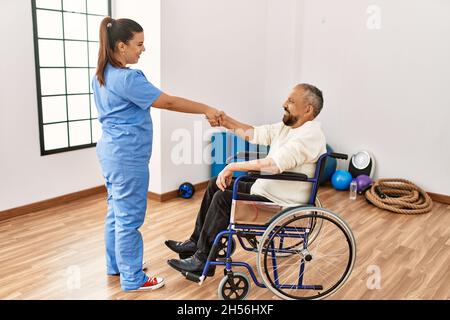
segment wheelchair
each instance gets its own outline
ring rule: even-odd
[[[348,159],[347,154],[325,153],[319,157],[314,177],[310,178],[303,174],[287,172],[271,175],[258,172],[249,172],[236,178],[234,182],[232,205],[229,228],[217,234],[202,274],[183,272],[186,278],[201,285],[209,273],[210,269],[220,265],[224,266],[224,276],[218,287],[218,295],[223,300],[241,300],[246,298],[250,290],[250,281],[246,274],[232,271],[233,267],[246,268],[256,286],[268,289],[279,298],[288,300],[309,299],[322,299],[336,292],[346,281],[352,272],[356,256],[356,245],[354,236],[349,226],[340,216],[324,208],[317,196],[320,178],[325,166],[325,158]],[[290,181],[299,181],[313,183],[308,204],[294,205],[285,207],[269,202],[238,198],[237,188],[239,181],[251,181],[258,179],[266,179]],[[247,251],[252,251],[257,254],[256,263],[260,281],[249,263],[231,260],[236,247],[235,237],[237,238],[242,248]],[[243,159],[260,158],[260,154],[240,152],[232,160]]]

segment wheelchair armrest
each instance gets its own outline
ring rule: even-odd
[[[348,155],[347,154],[337,153],[331,153],[329,156],[333,158],[346,160],[348,159]]]
[[[226,164],[228,164],[235,161],[239,159],[243,159],[247,161],[250,160],[261,159],[266,157],[267,155],[266,153],[260,152],[237,152],[234,156],[231,156],[226,160]]]
[[[276,180],[297,181],[307,181],[308,179],[307,175],[301,173],[289,172],[284,172],[280,174],[271,174],[263,173],[255,171],[249,171],[248,174],[249,177],[259,179],[269,179]]]

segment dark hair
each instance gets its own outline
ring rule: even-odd
[[[136,22],[130,19],[119,19],[115,20],[110,17],[105,17],[102,21],[100,26],[99,37],[100,41],[99,46],[98,62],[97,65],[96,76],[101,86],[105,84],[104,71],[108,62],[115,67],[124,67],[114,57],[117,42],[122,42],[126,44],[134,37],[134,33],[143,32],[143,28]]]
[[[296,85],[296,88],[302,88],[304,91],[304,99],[306,99],[307,103],[312,105],[314,110],[314,117],[317,117],[321,111],[323,107],[323,103],[324,101],[322,91],[320,90],[316,87],[310,84],[304,83]]]

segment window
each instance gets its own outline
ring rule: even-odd
[[[102,20],[105,16],[111,16],[111,0],[32,0],[38,104],[41,155],[45,155],[91,147],[95,146],[101,132],[91,87],[91,80],[95,73],[99,46],[99,27]]]

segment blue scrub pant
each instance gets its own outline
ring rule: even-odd
[[[143,255],[143,243],[142,236],[138,229],[142,226],[145,216],[147,204],[147,196],[149,181],[149,174],[148,163],[136,165],[125,165],[122,163],[100,160],[108,194],[108,210],[106,218],[105,227],[106,259],[108,274],[116,274],[120,273],[120,281],[122,289],[126,291],[136,289],[143,285],[147,280],[146,274],[142,271]]]

